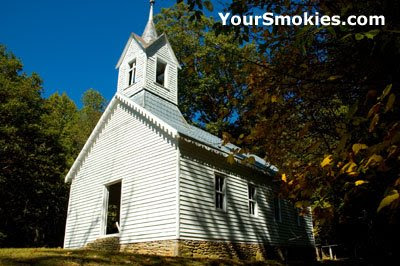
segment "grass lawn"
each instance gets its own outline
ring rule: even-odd
[[[206,259],[187,258],[177,257],[167,257],[135,254],[131,253],[113,252],[107,252],[83,250],[71,250],[43,248],[31,248],[17,249],[0,249],[0,265],[168,265],[192,265],[196,266],[211,265],[273,265],[277,266],[282,264],[275,261],[259,262],[251,262],[228,260]]]

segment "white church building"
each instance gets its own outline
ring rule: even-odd
[[[254,166],[250,167],[240,163],[243,157],[235,156],[236,163],[229,164],[226,158],[236,146],[229,144],[223,146],[220,138],[188,123],[182,115],[178,107],[178,73],[180,65],[165,34],[158,35],[153,22],[153,7],[154,1],[150,1],[150,16],[142,36],[131,33],[117,65],[119,71],[117,91],[65,178],[71,184],[64,244],[64,248],[103,248],[157,255],[257,259],[271,258],[275,254],[292,256],[312,254],[314,244],[311,215],[300,216],[290,202],[276,198],[276,185],[273,181],[274,168],[257,156]]]

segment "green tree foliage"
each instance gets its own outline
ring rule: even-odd
[[[57,137],[58,140],[63,149],[66,160],[67,167],[65,170],[72,165],[75,158],[79,152],[82,146],[82,142],[79,137],[80,135],[80,129],[78,125],[79,121],[79,115],[78,110],[74,102],[68,97],[66,93],[61,94],[55,93],[45,100],[45,105],[46,113],[41,117],[45,123],[45,130],[47,134],[51,134]]]
[[[185,117],[190,121],[206,128],[213,133],[219,134],[228,129],[233,132],[238,126],[238,122],[233,125],[232,121],[239,122],[237,118],[239,111],[242,107],[238,104],[237,99],[242,99],[243,94],[246,90],[246,78],[248,74],[243,66],[251,58],[255,57],[255,46],[250,44],[240,45],[233,34],[223,35],[216,35],[212,28],[214,23],[213,19],[201,15],[197,20],[190,20],[195,11],[190,11],[183,2],[168,9],[163,9],[160,14],[155,17],[156,27],[159,32],[165,32],[182,67],[178,75],[179,93],[179,106]]]
[[[267,160],[278,166],[284,176],[281,193],[288,195],[300,207],[312,206],[316,225],[317,241],[344,244],[368,256],[393,254],[400,231],[395,224],[399,224],[399,171],[400,111],[399,107],[400,65],[399,3],[387,0],[371,1],[323,1],[248,0],[232,2],[226,6],[232,14],[255,14],[260,10],[289,15],[318,12],[322,15],[341,15],[342,19],[350,15],[385,15],[386,26],[298,26],[244,27],[222,27],[218,22],[214,26],[220,33],[233,32],[243,41],[249,40],[257,44],[259,57],[250,68],[247,84],[249,92],[241,103],[248,107],[240,116],[243,126],[243,134],[238,138],[226,138],[226,140],[244,145]],[[201,13],[204,1],[187,0],[189,6]],[[194,21],[200,15],[193,15]]]
[[[77,135],[77,139],[79,150],[80,151],[96,125],[99,119],[104,111],[107,102],[105,98],[97,91],[93,89],[89,89],[83,94],[82,99],[83,106],[81,110],[79,110],[79,119],[77,124],[75,124]]]
[[[67,211],[68,187],[64,182],[64,178],[70,167],[83,146],[105,108],[106,102],[103,96],[92,88],[85,92],[82,98],[83,106],[79,111],[74,103],[65,93],[61,94],[55,93],[47,99],[42,98],[41,79],[35,74],[29,76],[22,72],[22,62],[0,45],[0,218],[0,247],[7,246],[21,247],[26,246],[62,246]]]
[[[44,107],[44,101],[41,97],[41,79],[35,74],[28,76],[22,72],[22,64],[16,57],[6,51],[5,47],[0,46],[0,218],[0,246],[54,245],[62,242],[65,221],[67,200],[67,191],[61,176],[65,168],[65,160],[56,135],[45,130],[42,116],[46,111]]]

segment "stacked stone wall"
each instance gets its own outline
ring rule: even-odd
[[[88,243],[85,247],[85,249],[97,250],[104,251],[118,251],[120,250],[119,237],[103,237],[105,238],[100,238],[92,242]]]
[[[310,247],[278,247],[254,243],[241,243],[218,241],[182,240],[166,240],[142,242],[119,245],[119,237],[107,237],[98,239],[88,244],[85,248],[90,249],[106,251],[115,251],[130,252],[140,254],[167,256],[176,256],[200,258],[213,258],[224,259],[245,260],[262,261],[267,259],[292,260],[302,260],[306,261],[315,260],[314,248]]]

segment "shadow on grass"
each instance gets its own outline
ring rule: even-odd
[[[171,266],[175,265],[192,266],[211,266],[234,265],[283,265],[277,261],[259,262],[226,260],[195,258],[171,257],[167,257],[151,255],[144,255],[131,253],[115,252],[106,252],[86,250],[74,250],[52,249],[0,249],[0,265],[162,265]]]

